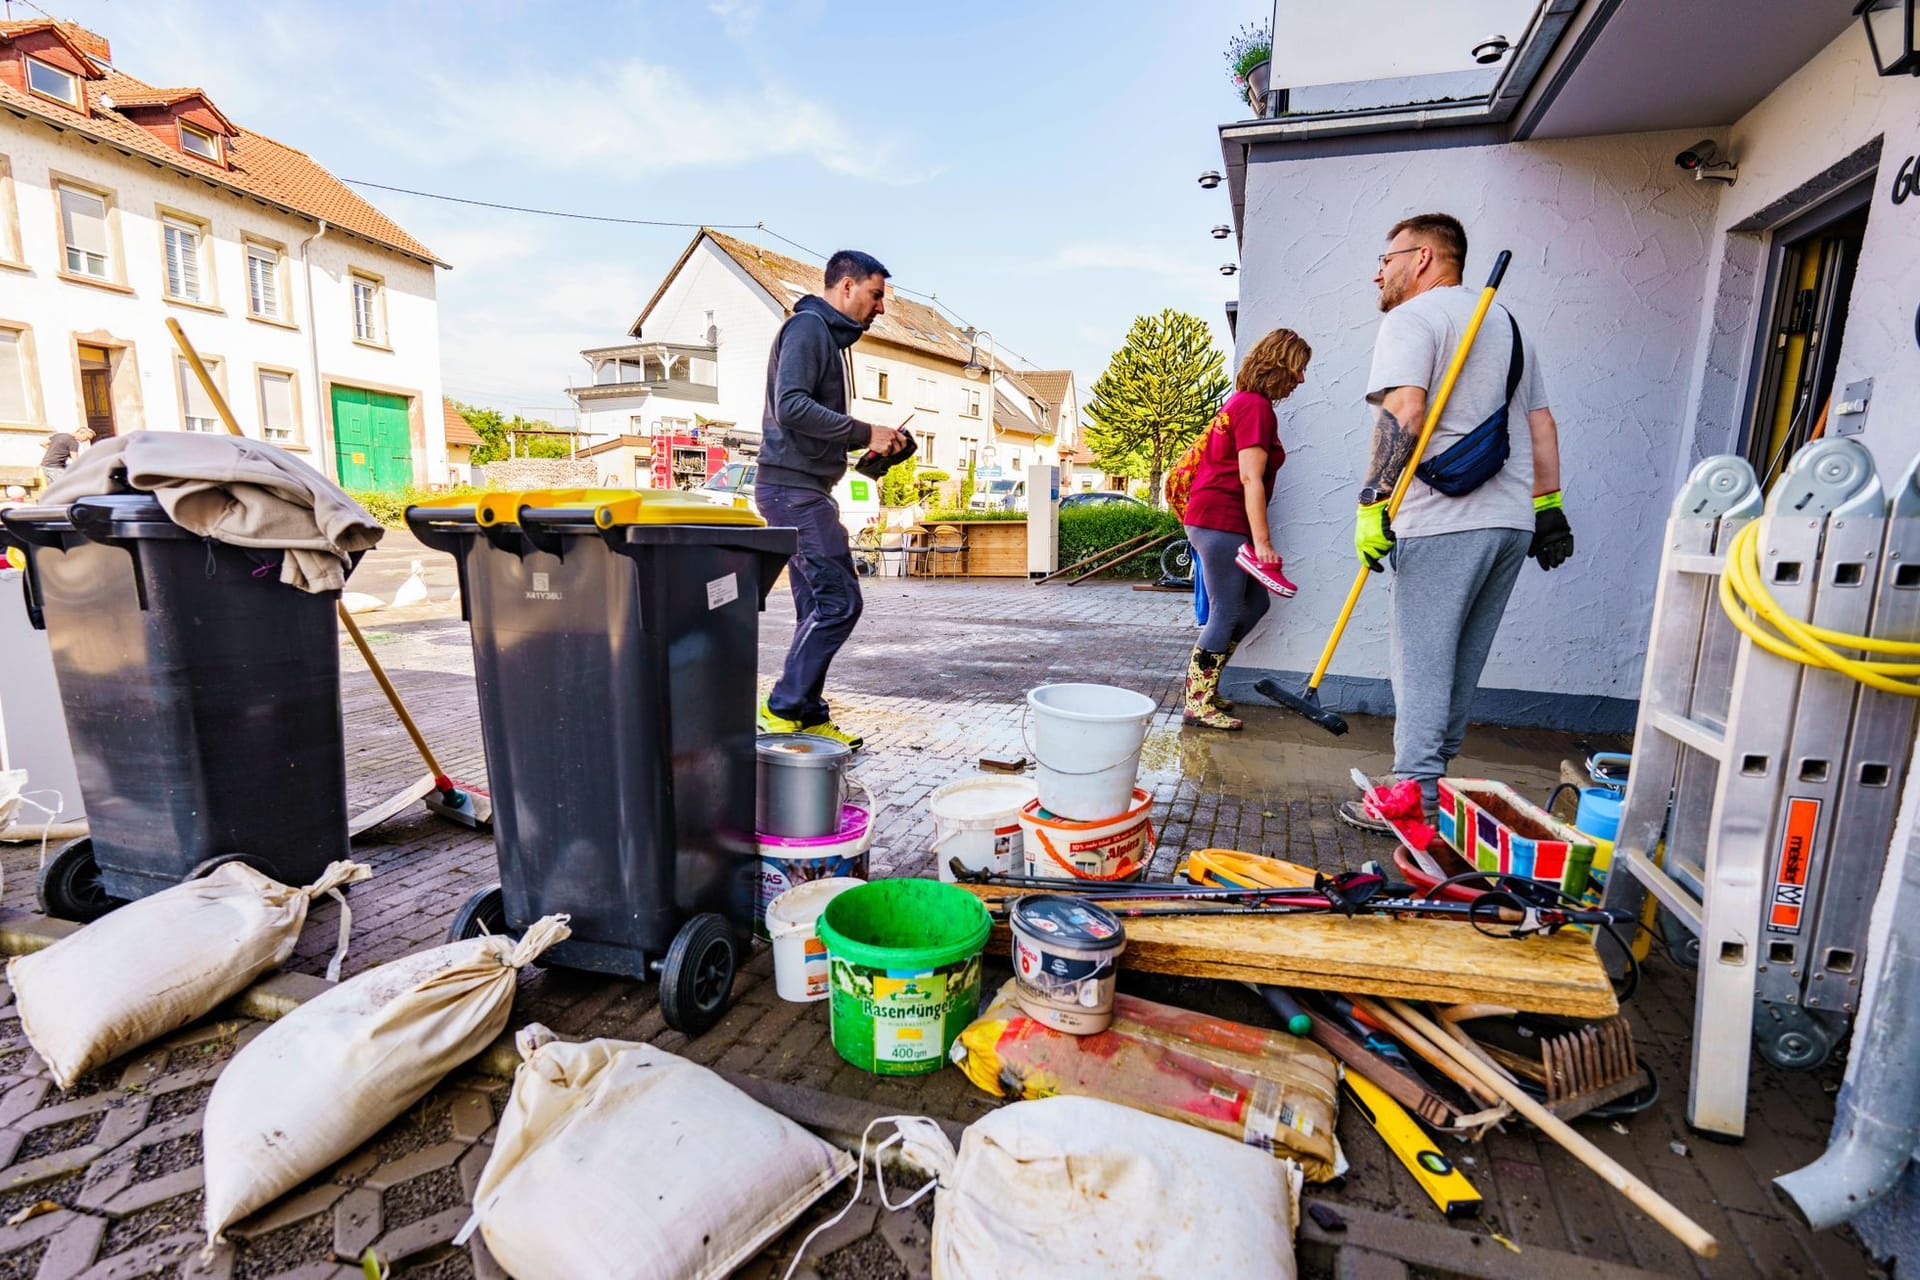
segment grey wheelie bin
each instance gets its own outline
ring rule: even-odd
[[[91,835],[54,851],[40,871],[39,904],[48,914],[80,922],[238,858],[286,883],[306,883],[349,850],[336,611],[337,593],[308,593],[279,582],[281,553],[213,542],[174,524],[151,493],[125,492],[0,512],[8,542],[25,550],[28,617],[47,632]]]
[[[725,1012],[740,952],[747,946],[754,898],[756,765],[754,756],[758,614],[795,545],[794,530],[768,528],[751,510],[715,505],[676,491],[564,490],[486,493],[409,508],[406,521],[423,543],[454,556],[471,635],[501,883],[470,898],[449,930],[455,939],[486,931],[516,933],[548,913],[568,913],[573,933],[546,956],[555,965],[660,981],[661,1010],[668,1024],[690,1035],[704,1031]]]

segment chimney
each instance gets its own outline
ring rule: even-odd
[[[59,24],[62,32],[91,57],[103,63],[111,65],[111,52],[109,42],[106,38],[76,24],[64,21]]]

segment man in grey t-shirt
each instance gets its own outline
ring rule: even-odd
[[[1391,612],[1392,680],[1396,706],[1394,777],[1420,781],[1425,819],[1431,824],[1437,804],[1437,782],[1461,747],[1474,694],[1514,583],[1529,555],[1550,571],[1571,556],[1574,541],[1561,508],[1557,433],[1533,347],[1521,336],[1522,369],[1510,401],[1507,390],[1517,329],[1503,306],[1490,309],[1420,461],[1432,461],[1507,404],[1509,455],[1502,468],[1470,492],[1451,497],[1416,477],[1391,521],[1386,508],[1394,486],[1409,465],[1429,408],[1478,304],[1480,292],[1461,285],[1468,243],[1462,224],[1448,214],[1424,214],[1394,225],[1375,280],[1382,319],[1365,397],[1374,412],[1371,455],[1357,513],[1355,549],[1370,569],[1388,559],[1394,571]],[[1365,811],[1364,798],[1341,806],[1340,817],[1352,826],[1389,830]]]

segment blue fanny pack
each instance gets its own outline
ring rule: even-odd
[[[1520,381],[1523,367],[1523,348],[1516,321],[1507,313],[1513,339],[1505,397],[1496,412],[1440,454],[1419,464],[1415,475],[1443,495],[1451,497],[1465,496],[1480,487],[1500,471],[1510,455],[1509,408]]]

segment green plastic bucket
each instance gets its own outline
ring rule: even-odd
[[[816,929],[829,955],[832,1043],[847,1062],[880,1075],[915,1075],[939,1070],[957,1036],[976,1016],[981,986],[981,954],[992,927],[983,902],[965,890],[931,879],[888,879],[866,884],[837,895],[819,918]]]

